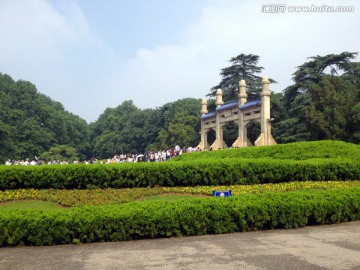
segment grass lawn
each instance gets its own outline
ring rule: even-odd
[[[28,199],[24,200],[20,199],[20,200],[9,201],[0,203],[0,209],[19,210],[33,209],[42,210],[55,210],[61,208],[68,208],[68,206],[64,206],[55,202],[39,200],[35,199]],[[204,195],[198,194],[200,195],[186,194],[175,194],[177,193],[170,194],[166,193],[152,196],[148,196],[142,197],[136,200],[139,203],[143,202],[152,201],[167,201],[171,202],[181,200],[181,199],[198,198],[211,197]]]
[[[63,207],[80,207],[88,205],[102,205],[121,204],[135,201],[140,203],[150,201],[175,201],[183,199],[202,198],[207,198],[211,197],[212,190],[225,190],[232,189],[234,196],[240,196],[243,194],[253,194],[273,192],[290,192],[298,190],[319,190],[356,187],[360,186],[360,181],[326,181],[320,182],[305,181],[303,182],[295,182],[272,184],[240,185],[224,186],[208,186],[186,187],[161,187],[151,188],[103,189],[85,190],[43,189],[39,190],[33,189],[21,189],[0,191],[0,209],[30,209],[53,210]]]
[[[64,207],[53,202],[36,200],[21,200],[19,201],[12,201],[8,202],[0,203],[0,209],[21,210],[31,209],[46,210],[55,210]]]
[[[205,196],[198,195],[186,194],[160,194],[162,195],[157,195],[148,197],[144,197],[139,199],[140,203],[142,201],[177,201],[182,199],[197,198],[201,198],[211,197],[209,196],[203,195]]]

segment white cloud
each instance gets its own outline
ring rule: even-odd
[[[209,74],[209,70],[198,61],[201,54],[196,47],[166,46],[159,46],[154,50],[140,49],[137,53],[137,57],[129,61],[120,79],[120,87],[124,95],[124,99],[133,99],[135,104],[144,108],[149,107],[153,108],[178,99],[188,97],[196,97],[201,92],[206,93],[208,89],[201,89]],[[211,79],[207,84],[211,87]]]
[[[48,65],[50,61],[56,63],[62,61],[62,52],[65,48],[74,44],[89,32],[86,24],[80,11],[76,5],[72,4],[67,7],[69,20],[73,22],[71,24],[66,18],[56,11],[45,1],[12,1],[9,0],[0,2],[0,33],[3,38],[1,44],[1,58],[5,63],[12,62],[14,65],[26,63],[30,69],[33,67],[37,68],[44,64]]]
[[[267,14],[261,12],[261,6],[267,1],[239,1],[235,0],[209,1],[198,20],[190,27],[179,33],[179,44],[168,44],[160,43],[154,47],[132,48],[137,56],[124,62],[120,62],[120,52],[110,44],[106,44],[92,29],[98,25],[91,25],[82,9],[74,0],[54,1],[52,6],[46,0],[1,0],[0,5],[0,64],[2,73],[7,73],[15,79],[24,79],[35,83],[39,91],[62,103],[66,109],[93,122],[108,107],[115,107],[125,100],[132,99],[136,105],[142,108],[154,108],[175,100],[188,97],[201,98],[209,92],[210,88],[220,81],[219,70],[229,65],[228,59],[242,53],[260,55],[260,63],[265,69],[262,75],[266,75],[279,81],[278,85],[272,86],[271,90],[280,91],[291,83],[291,75],[297,67],[306,61],[306,57],[346,51],[359,51],[360,37],[354,32],[360,27],[359,12],[359,5],[354,1],[345,2],[328,0],[328,5],[355,5],[355,13],[308,13],[288,13]],[[116,29],[109,23],[109,31],[116,35],[122,29]],[[123,37],[123,44],[134,37]],[[305,0],[302,5],[313,4]],[[293,0],[286,5],[297,4]],[[123,25],[117,21],[118,27]]]
[[[40,92],[49,96],[54,100],[59,101],[70,111],[83,117],[89,108],[89,103],[86,99],[88,92],[98,92],[93,88],[102,78],[96,78],[96,74],[106,71],[106,67],[100,71],[96,70],[98,65],[107,66],[113,56],[112,50],[93,34],[90,26],[78,4],[73,1],[64,1],[60,2],[57,10],[45,0],[32,0],[28,1],[14,0],[0,1],[0,35],[3,39],[0,43],[0,72],[9,74],[16,80],[20,79],[30,81],[35,84]]]
[[[266,75],[277,80],[280,84],[272,86],[273,90],[279,92],[292,83],[291,78],[297,66],[305,62],[307,57],[317,55],[324,55],[330,53],[339,53],[343,51],[357,51],[360,39],[351,29],[356,29],[360,27],[358,16],[354,13],[346,14],[342,13],[334,14],[315,13],[301,14],[288,13],[282,14],[267,14],[261,13],[261,2],[243,2],[237,1],[228,6],[223,2],[206,7],[199,21],[184,33],[184,45],[180,46],[166,45],[158,46],[154,50],[144,49],[139,49],[136,58],[129,61],[119,83],[122,88],[128,90],[124,94],[131,98],[141,107],[153,107],[152,103],[158,106],[170,101],[186,97],[200,98],[209,92],[209,88],[220,82],[219,69],[229,65],[228,59],[241,53],[260,55],[260,63],[265,69],[262,75]],[[340,5],[339,2],[333,2],[334,5]]]

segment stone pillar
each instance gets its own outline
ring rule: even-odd
[[[220,124],[220,114],[218,113],[216,113],[216,126],[215,130],[216,134],[216,138],[214,142],[211,147],[212,150],[217,150],[223,148],[221,147],[222,137],[222,128]],[[218,107],[220,106],[215,103],[217,106]]]
[[[216,134],[216,138],[214,142],[211,146],[212,151],[213,150],[216,150],[221,149],[223,145],[222,134],[222,128],[220,124],[220,114],[216,113],[216,126],[215,130]],[[215,101],[216,108],[218,108],[225,103],[223,101],[222,98],[222,94],[223,94],[221,89],[218,89],[216,95],[216,103]]]
[[[201,137],[201,140],[198,146],[196,146],[202,150],[203,150],[207,148],[207,135],[205,131],[205,125],[204,120],[201,119],[201,129],[200,133]],[[202,116],[203,116],[208,113],[207,106],[207,102],[205,98],[203,98],[201,104],[201,110],[200,112]]]
[[[259,137],[256,141],[255,144],[256,146],[265,145],[269,145],[276,144],[276,143],[271,134],[271,123],[272,119],[270,117],[270,99],[271,93],[269,89],[269,86],[270,82],[268,78],[269,77],[263,77],[262,82],[262,91],[260,95],[261,97],[261,133]]]
[[[262,91],[260,95],[261,97],[261,131],[264,135],[264,145],[268,145],[269,138],[268,133],[269,128],[268,127],[268,119],[270,119],[270,97],[271,93],[269,90],[269,85],[270,83],[267,77],[263,77],[262,82]]]
[[[223,124],[221,125],[220,126],[220,149],[223,149],[228,148],[228,147],[224,140],[223,131],[224,124]]]
[[[232,146],[235,147],[242,147],[247,146],[247,132],[246,127],[244,121],[244,115],[242,111],[239,111],[238,130],[238,136],[236,140],[233,144]],[[246,83],[244,79],[239,82],[239,92],[238,96],[239,100],[239,106],[240,106],[244,105],[247,101],[246,87]]]

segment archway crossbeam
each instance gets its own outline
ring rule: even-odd
[[[252,120],[256,120],[260,122],[261,126],[261,134],[255,142],[255,146],[266,145],[271,145],[276,143],[271,134],[271,121],[273,120],[270,116],[270,100],[269,81],[267,77],[264,77],[262,81],[262,87],[261,98],[247,102],[246,85],[245,81],[241,80],[239,84],[240,92],[238,96],[239,100],[229,102],[225,104],[222,100],[222,90],[218,88],[216,95],[216,110],[212,112],[208,112],[206,99],[202,99],[201,115],[201,141],[198,146],[201,150],[214,150],[228,148],[223,139],[223,127],[230,122],[235,122],[239,127],[238,137],[231,147],[243,147],[252,145],[247,137],[247,124]],[[211,129],[215,130],[216,136],[214,143],[210,146],[207,141],[207,135]]]

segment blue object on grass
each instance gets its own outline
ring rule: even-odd
[[[212,196],[217,197],[228,197],[232,196],[232,190],[220,191],[213,190],[212,192]]]

